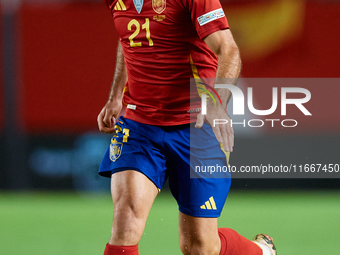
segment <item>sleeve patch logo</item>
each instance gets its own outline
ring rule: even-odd
[[[199,25],[202,26],[210,22],[220,18],[224,17],[225,15],[222,8],[215,10],[205,14],[197,18]]]

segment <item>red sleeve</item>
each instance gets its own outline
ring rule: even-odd
[[[193,23],[200,38],[202,39],[212,33],[221,30],[230,28],[219,0],[186,0],[188,3],[189,10],[191,14],[191,18]]]

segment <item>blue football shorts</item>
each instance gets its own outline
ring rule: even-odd
[[[121,116],[115,126],[116,134],[111,138],[111,143],[100,165],[99,174],[106,177],[110,177],[114,173],[126,170],[135,170],[141,172],[151,180],[160,191],[168,177],[171,193],[177,201],[180,211],[185,214],[196,217],[219,217],[230,189],[231,181],[227,159],[228,155],[222,150],[220,145],[216,139],[211,126],[205,123],[202,128],[196,129],[193,124],[173,126],[156,126],[144,124],[122,117]]]

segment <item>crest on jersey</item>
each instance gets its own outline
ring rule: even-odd
[[[115,139],[111,139],[110,150],[110,160],[114,162],[121,156],[122,149],[123,147],[123,143],[117,142],[117,140]]]
[[[163,12],[166,8],[166,0],[152,0],[152,6],[154,11],[159,14]]]
[[[144,0],[133,0],[134,5],[138,13],[140,13],[142,9]]]

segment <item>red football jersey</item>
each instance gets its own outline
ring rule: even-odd
[[[219,0],[106,0],[107,5],[111,11],[120,39],[124,54],[128,77],[128,81],[125,88],[124,101],[127,105],[125,117],[142,123],[154,125],[177,125],[191,122],[190,113],[197,114],[201,105],[200,99],[197,90],[190,89],[190,78],[215,78],[217,66],[217,57],[208,47],[203,40],[206,36],[219,30],[229,28],[228,23],[221,6]]]

